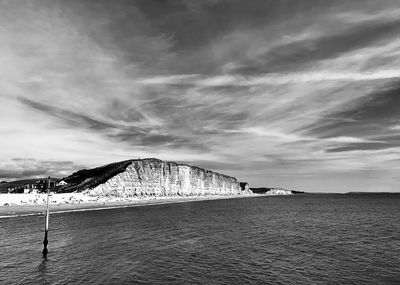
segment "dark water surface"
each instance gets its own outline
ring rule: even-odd
[[[400,284],[400,194],[358,195],[313,195],[248,198],[207,201],[95,211],[58,214],[51,216],[49,238],[49,260],[45,263],[41,259],[44,217],[31,216],[27,217],[0,219],[0,284],[255,284]]]

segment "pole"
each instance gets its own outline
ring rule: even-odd
[[[45,230],[45,234],[43,242],[44,247],[43,250],[43,258],[46,259],[47,259],[47,255],[48,251],[47,247],[48,243],[48,237],[49,219],[49,201],[50,183],[50,177],[48,177],[47,186],[47,202],[46,211]]]

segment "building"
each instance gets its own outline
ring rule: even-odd
[[[37,181],[36,180],[36,185],[38,192],[44,192],[49,188],[50,190],[55,188],[56,186],[56,182],[52,180],[49,181],[48,179],[42,179]]]
[[[25,192],[24,187],[24,185],[14,185],[9,187],[8,187],[7,191],[9,192],[7,193],[23,193]]]
[[[68,183],[63,180],[62,180],[56,185],[59,186],[66,186]]]
[[[23,193],[36,193],[38,192],[37,189],[36,183],[27,183],[29,184],[25,184],[24,187]]]
[[[22,180],[11,182],[7,185],[5,189],[7,193],[35,193],[46,192],[48,188],[52,189],[56,188],[56,181],[55,180],[51,180],[45,179],[38,179],[40,180],[32,179],[25,179],[27,180]]]

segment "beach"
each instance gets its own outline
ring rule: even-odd
[[[163,204],[187,202],[196,201],[207,200],[228,199],[255,196],[253,195],[229,195],[191,196],[151,197],[116,197],[110,196],[98,197],[90,196],[84,193],[62,193],[58,194],[51,194],[49,198],[49,207],[51,213],[59,213],[81,211],[97,210],[128,207]],[[0,218],[35,215],[44,215],[46,208],[47,194],[0,194]]]

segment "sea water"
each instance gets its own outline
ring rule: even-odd
[[[248,198],[205,201],[94,211],[65,213],[52,215],[50,221],[48,261],[41,259],[44,219],[43,215],[0,219],[0,284],[400,284],[400,194],[383,194],[325,195],[310,194],[304,195]]]

